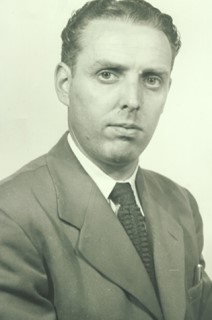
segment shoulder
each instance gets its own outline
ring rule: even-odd
[[[0,181],[0,189],[1,191],[9,186],[10,186],[15,183],[23,184],[23,181],[28,180],[29,177],[33,175],[33,174],[42,170],[46,166],[45,155],[43,155],[38,158],[33,160],[14,173],[8,177]]]
[[[189,190],[170,179],[162,175],[152,171],[141,169],[141,174],[144,186],[148,195],[148,199],[152,200],[165,210],[171,216],[181,225],[184,230],[193,230],[193,234],[197,235],[198,239],[198,244],[201,250],[202,244],[202,220],[196,200]]]
[[[144,178],[145,182],[152,186],[154,185],[154,186],[162,191],[166,191],[169,190],[170,192],[170,188],[175,190],[179,190],[181,192],[185,192],[186,189],[182,186],[171,179],[159,173],[149,170],[145,169],[141,169],[142,174]]]
[[[183,203],[185,204],[193,210],[194,209],[198,211],[198,206],[196,201],[194,197],[188,189],[182,186],[171,179],[161,174],[145,169],[141,169],[141,173],[143,177],[144,182],[149,190],[153,193],[154,193],[158,194],[161,198],[174,205],[178,203]]]
[[[44,155],[32,161],[10,176],[0,182],[0,201],[2,201],[5,197],[12,196],[14,191],[15,194],[29,191],[33,189],[37,186],[42,187],[43,183],[48,182],[49,178],[48,170],[46,160],[46,155]]]
[[[64,134],[60,141],[47,153],[35,159],[30,162],[13,174],[4,180],[0,181],[0,204],[2,200],[3,202],[4,197],[11,196],[13,195],[13,192],[19,196],[25,192],[32,192],[36,190],[44,190],[47,186],[50,187],[52,186],[52,181],[51,174],[49,168],[48,160],[51,156],[52,153],[54,153],[53,156],[56,157],[59,155],[64,153],[65,146],[63,145],[67,144],[66,134]],[[46,195],[48,191],[48,187],[45,193]],[[56,150],[56,152],[53,151]]]
[[[54,185],[47,166],[46,155],[43,155],[26,165],[14,174],[0,182],[0,211],[7,215],[11,219],[20,225],[29,224],[36,220],[43,211],[55,210],[56,204]]]

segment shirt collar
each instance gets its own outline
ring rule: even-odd
[[[104,172],[89,159],[85,156],[77,146],[69,132],[68,137],[68,143],[76,157],[84,169],[86,171],[96,184],[102,193],[105,198],[108,199],[110,194],[112,191],[114,187],[117,182],[123,183],[127,182],[131,184],[132,189],[134,190],[136,189],[135,185],[135,181],[138,168],[138,165],[130,178],[124,181],[117,181],[109,176]]]

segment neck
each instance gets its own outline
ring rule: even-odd
[[[129,179],[133,174],[137,168],[138,166],[138,159],[134,161],[129,163],[130,162],[125,163],[121,163],[121,161],[117,162],[97,162],[96,159],[91,158],[88,154],[85,153],[83,154],[106,174],[113,179],[117,181],[124,181]]]
[[[73,142],[81,153],[86,157],[98,167],[106,174],[113,179],[117,181],[123,181],[127,180],[132,176],[136,169],[138,165],[138,159],[128,162],[118,159],[105,162],[96,161],[96,159],[91,157],[81,146],[76,137],[73,131],[70,131],[70,132]]]
[[[129,164],[130,163],[119,165],[121,164],[114,164],[108,163],[110,164],[105,163],[101,164],[102,163],[97,163],[91,159],[95,164],[96,165],[109,176],[113,179],[117,181],[123,181],[127,180],[132,176],[136,169],[138,165],[138,160],[134,162]]]

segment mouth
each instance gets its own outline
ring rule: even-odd
[[[120,128],[122,128],[128,130],[137,130],[142,131],[142,128],[140,126],[133,124],[123,123],[119,123],[117,124],[113,124],[109,125],[109,127]]]
[[[113,124],[110,124],[109,126],[113,131],[116,136],[124,138],[135,138],[139,132],[143,131],[141,127],[135,124],[127,123],[117,123]]]

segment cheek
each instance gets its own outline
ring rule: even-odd
[[[148,117],[151,121],[157,121],[157,120],[163,112],[164,107],[167,95],[166,95],[163,93],[159,94],[161,95],[151,95],[147,96],[144,103],[143,114],[147,119],[148,121]]]
[[[95,136],[99,134],[100,129],[99,128],[100,118],[97,113],[96,115],[95,108],[90,108],[90,105],[80,103],[76,103],[78,104],[72,105],[69,109],[69,125],[74,131],[81,139],[85,139],[87,140],[91,138],[95,138]]]
[[[142,109],[141,113],[141,117],[143,120],[145,125],[145,122],[150,123],[152,123],[157,122],[157,121],[160,117],[163,111],[163,105],[156,105],[148,103],[149,104],[144,106],[146,107]]]

